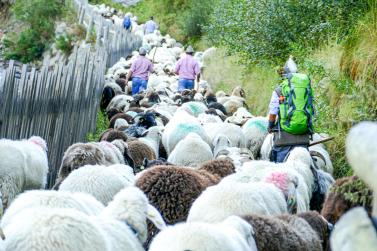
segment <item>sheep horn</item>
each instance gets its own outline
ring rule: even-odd
[[[311,156],[313,157],[315,157],[313,156],[318,157],[324,161],[325,165],[327,165],[327,163],[325,157],[319,152],[317,151],[311,150],[309,151]]]

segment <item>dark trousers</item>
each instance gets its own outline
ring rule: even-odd
[[[281,163],[285,161],[290,152],[291,151],[296,147],[303,147],[307,149],[308,149],[308,145],[293,145],[289,146],[273,146],[270,157],[270,161],[277,163]]]

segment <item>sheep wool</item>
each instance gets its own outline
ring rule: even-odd
[[[203,141],[201,137],[195,133],[189,133],[184,139],[179,142],[171,153],[168,158],[168,162],[170,162],[176,165],[185,166],[196,167],[205,161],[212,160],[213,156],[212,151],[209,145],[204,141]]]
[[[217,185],[209,187],[196,199],[191,208],[187,220],[189,222],[199,221],[208,222],[218,222],[231,215],[238,215],[240,216],[248,214],[276,215],[280,214],[287,213],[287,202],[282,192],[274,185],[269,183],[263,182],[243,183],[231,182],[221,183]]]
[[[190,250],[213,251],[255,251],[257,250],[254,238],[253,237],[254,232],[251,226],[237,216],[231,216],[222,222],[217,224],[202,223],[200,222],[182,223],[169,227],[158,234],[152,243],[149,250],[152,251],[175,251]]]
[[[97,215],[104,209],[104,205],[88,194],[82,193],[73,193],[61,191],[47,190],[33,190],[22,193],[18,196],[13,202],[7,210],[1,220],[1,228],[5,228],[8,224],[12,223],[14,218],[17,218],[18,213],[26,209],[31,208],[43,207],[56,208],[69,208],[74,209],[83,213],[87,215]]]
[[[126,165],[117,165],[107,166],[94,165],[96,166],[88,165],[73,171],[62,183],[59,188],[60,191],[79,192],[90,194],[106,206],[119,191],[128,186],[132,186],[134,182],[134,178],[133,169]]]
[[[35,189],[41,189],[45,187],[47,179],[48,167],[47,152],[47,147],[46,143],[41,137],[34,136],[26,140],[16,141],[4,139],[0,139],[0,157],[1,161],[0,166],[0,187],[2,208],[6,209],[17,195],[18,194],[26,190]]]

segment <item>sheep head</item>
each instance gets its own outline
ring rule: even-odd
[[[291,213],[296,213],[297,211],[297,195],[296,191],[298,184],[298,178],[295,176],[288,173],[282,172],[274,172],[272,173],[263,180],[268,183],[272,183],[282,191],[285,197],[287,202],[288,212]]]
[[[156,208],[149,204],[148,200],[145,194],[139,189],[135,187],[127,187],[119,192],[104,210],[103,209],[102,215],[112,217],[118,220],[122,221],[126,223],[135,230],[140,241],[143,243],[147,240],[147,219],[151,220],[158,229],[164,229],[166,225],[161,215]]]
[[[33,136],[29,138],[28,141],[33,143],[40,147],[46,152],[48,151],[47,145],[46,141],[42,138],[38,136]]]

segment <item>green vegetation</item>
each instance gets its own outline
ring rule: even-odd
[[[104,130],[105,131],[109,126],[109,121],[106,115],[103,111],[99,110],[97,114],[97,116],[96,129],[94,133],[88,133],[86,137],[86,138],[88,142],[95,141],[99,141],[100,136]]]
[[[64,4],[59,0],[17,0],[13,6],[12,11],[17,19],[23,22],[26,27],[19,35],[13,34],[5,38],[4,43],[5,49],[4,53],[5,59],[15,59],[25,63],[40,58],[54,35],[54,30],[55,20],[63,14]]]
[[[335,35],[344,36],[357,18],[365,12],[368,8],[366,1],[358,1],[350,0],[338,1],[314,0],[290,1],[270,0],[262,1],[227,0],[220,0],[213,13],[209,24],[206,28],[207,33],[214,45],[226,47],[229,52],[238,54],[244,62],[251,64],[264,62],[271,63],[281,63],[291,54],[305,54],[318,47]]]

